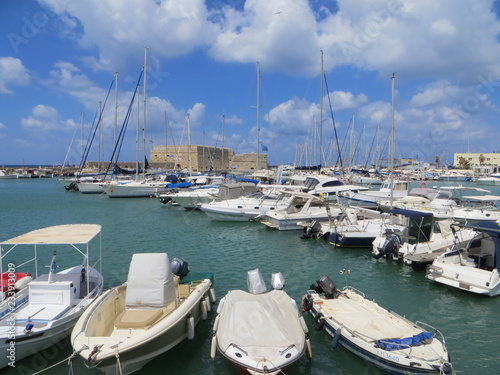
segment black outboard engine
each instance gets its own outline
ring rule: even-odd
[[[317,238],[319,233],[321,229],[321,225],[318,221],[314,220],[313,220],[307,228],[304,228],[304,232],[302,236],[301,235],[301,239],[308,239],[312,237]]]
[[[394,234],[389,235],[387,236],[385,241],[381,248],[379,249],[379,253],[374,255],[375,258],[378,259],[383,256],[385,256],[390,259],[394,258],[393,257],[398,255],[398,251],[402,243],[401,238],[399,234],[394,233]]]
[[[179,276],[181,280],[190,272],[189,266],[187,261],[182,258],[179,258],[175,257],[171,262],[171,268],[174,275]]]
[[[324,293],[326,298],[329,299],[335,298],[338,291],[335,284],[334,283],[328,276],[321,276],[316,280],[317,284],[318,285],[312,285],[311,284],[310,289],[315,291],[318,293]]]

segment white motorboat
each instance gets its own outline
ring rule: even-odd
[[[79,317],[102,292],[103,278],[100,272],[94,268],[96,264],[101,268],[101,226],[92,224],[77,224],[73,225],[61,225],[36,230],[0,243],[2,271],[17,272],[21,267],[26,268],[35,276],[24,289],[16,292],[14,287],[9,286],[0,307],[0,351],[0,368],[15,366],[16,362],[51,346],[68,336]],[[69,249],[76,250],[83,258],[83,262],[77,265],[56,273],[56,252],[63,254],[62,264],[68,263],[65,252]],[[38,259],[49,248],[53,251],[49,274],[38,275],[40,265]],[[21,263],[22,257],[27,255],[27,246],[34,247],[34,257]],[[99,253],[91,255],[89,251],[90,245],[99,247]]]
[[[456,224],[452,219],[443,219],[437,220],[432,212],[398,209],[386,211],[388,213],[404,217],[406,222],[402,229],[391,231],[387,231],[376,237],[373,243],[373,254],[376,259],[384,256],[390,259],[395,259],[406,263],[417,269],[424,267],[450,248],[453,244],[464,245],[470,240],[476,236],[475,231],[468,229],[456,229],[452,226]]]
[[[500,173],[493,173],[488,177],[476,178],[474,182],[481,185],[491,185],[493,186],[500,185]]]
[[[103,183],[107,188],[105,191],[109,198],[123,198],[146,197],[154,197],[158,191],[166,188],[167,184],[163,177],[156,176],[153,178],[147,178],[142,180],[132,181],[112,181],[107,183]]]
[[[213,274],[190,274],[186,262],[179,258],[174,258],[171,264],[166,253],[142,253],[133,255],[130,265],[127,282],[105,292],[90,309],[85,312],[74,327],[71,337],[72,348],[85,360],[87,367],[95,367],[107,374],[129,374],[139,370],[147,363],[160,354],[172,348],[186,338],[193,340],[196,324],[201,320],[205,320],[215,298],[213,287]]]
[[[302,230],[306,222],[310,223],[315,220],[317,221],[328,220],[332,217],[336,217],[342,212],[339,207],[332,206],[322,200],[316,196],[306,193],[290,191],[283,191],[283,195],[291,197],[286,208],[282,209],[267,211],[259,220],[268,227],[280,230]]]
[[[405,197],[408,193],[409,182],[395,180],[393,181],[384,181],[379,190],[375,191],[357,192],[350,191],[344,192],[339,195],[338,199],[341,204],[367,208],[377,209],[380,202],[384,202],[392,198],[394,200]]]
[[[355,193],[367,191],[370,189],[365,186],[354,185],[346,184],[336,177],[321,175],[310,175],[307,176],[301,189],[304,192],[321,197],[325,201],[337,201],[338,195],[346,192]]]
[[[302,301],[302,310],[307,311],[314,317],[316,330],[324,330],[333,337],[331,343],[332,348],[336,349],[339,343],[347,349],[373,365],[392,374],[403,375],[430,374],[442,375],[454,373],[443,335],[435,328],[418,321],[414,323],[392,311],[386,309],[372,301],[367,299],[363,293],[351,287],[346,286],[342,290],[338,290],[332,280],[325,276],[317,278],[317,285],[312,285]],[[342,275],[350,272],[347,270],[341,270]]]
[[[18,177],[17,173],[10,173],[6,170],[1,170],[0,168],[0,179],[17,179]]]
[[[477,202],[473,205],[469,206],[464,206],[453,209],[452,213],[452,217],[456,220],[463,223],[472,223],[484,221],[496,221],[500,220],[500,196],[492,195],[484,195],[480,196],[464,196],[463,199],[466,199],[470,202]]]
[[[387,231],[392,231],[401,230],[404,228],[400,217],[377,211],[355,207],[349,207],[345,209],[345,219],[331,226],[329,233],[329,243],[336,247],[358,247],[367,248],[371,247],[373,242],[377,236],[381,235]]]
[[[161,203],[167,203],[174,202],[187,210],[199,209],[202,204],[211,202],[216,199],[223,200],[228,199],[232,199],[254,193],[258,191],[256,184],[243,182],[244,183],[226,183],[219,186],[213,185],[205,185],[190,187],[186,189],[174,189],[164,192],[159,192],[157,195]]]
[[[435,259],[432,264],[428,266],[426,276],[429,279],[437,282],[446,285],[470,292],[480,294],[491,296],[496,296],[500,294],[500,277],[499,273],[500,265],[500,226],[498,222],[485,221],[468,226],[469,228],[479,232],[478,236],[464,246],[454,246],[450,251],[443,254]]]
[[[206,185],[202,186],[197,186],[184,189],[174,189],[167,192],[158,192],[156,195],[160,201],[163,204],[174,202],[185,209],[190,210],[198,209],[203,203],[209,203],[215,199],[219,191],[219,187],[214,185]]]
[[[448,171],[443,174],[437,177],[436,180],[441,181],[461,181],[468,182],[472,181],[472,176],[468,173],[461,173],[454,171]]]
[[[206,213],[210,219],[218,221],[248,221],[256,219],[270,210],[276,210],[286,208],[291,197],[288,195],[279,194],[286,186],[280,186],[279,188],[273,189],[269,189],[264,193],[259,192],[255,194],[234,199],[222,200],[215,200],[209,203],[200,205],[200,210]]]
[[[273,284],[274,290],[266,292],[265,284],[258,269],[248,272],[247,280],[250,292],[239,290],[231,290],[220,302],[217,310],[218,314],[214,322],[211,355],[214,359],[218,351],[238,368],[253,375],[261,374],[282,375],[285,369],[305,354],[311,359],[312,354],[307,332],[307,327],[300,313],[294,300],[283,290],[284,280],[281,274],[273,274]]]

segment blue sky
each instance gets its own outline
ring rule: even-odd
[[[324,86],[322,140],[324,157],[328,165],[337,159],[337,152],[331,152],[329,145],[334,143],[332,112],[344,159],[354,153],[357,161],[364,164],[388,153],[387,139],[391,123],[391,74],[396,73],[395,123],[397,136],[396,156],[433,162],[438,155],[446,162],[452,162],[454,152],[500,152],[497,139],[500,103],[500,55],[498,5],[495,1],[453,0],[272,0],[166,0],[82,0],[1,0],[0,12],[0,164],[55,164],[80,162],[81,149],[81,112],[85,113],[84,137],[86,141],[100,101],[104,102],[114,75],[118,70],[118,127],[122,125],[135,85],[143,66],[144,50],[148,46],[146,139],[147,151],[157,145],[187,143],[186,116],[190,115],[191,143],[222,146],[222,119],[224,115],[224,145],[240,153],[257,151],[257,61],[260,66],[260,137],[272,164],[284,163],[313,164],[319,162],[320,76],[322,50],[327,90]],[[103,113],[102,158],[109,161],[114,143],[115,92],[113,88]],[[128,125],[120,160],[135,161],[137,116],[135,108]],[[98,147],[94,145],[88,159],[96,160]],[[142,122],[142,102],[139,115]]]

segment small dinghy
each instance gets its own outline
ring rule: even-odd
[[[93,307],[85,312],[74,327],[71,337],[72,348],[85,360],[87,367],[95,367],[107,374],[129,374],[139,370],[147,363],[160,354],[166,352],[186,338],[190,340],[194,338],[196,324],[201,320],[205,320],[211,305],[215,300],[215,293],[213,289],[213,274],[191,274],[186,261],[180,258],[174,258],[171,264],[166,253],[142,253],[133,255],[129,270],[127,282],[107,291],[94,303]]]
[[[364,294],[351,287],[346,287],[342,290],[338,290],[332,280],[325,275],[317,279],[317,285],[312,285],[302,301],[302,311],[308,311],[315,319],[315,329],[320,330],[325,329],[332,337],[331,346],[335,349],[339,343],[350,351],[379,368],[393,374],[405,375],[422,374],[454,374],[443,336],[437,329],[420,322],[414,323],[391,311],[384,309],[373,301],[366,299]],[[346,274],[350,272],[343,269],[342,274]]]
[[[232,290],[221,300],[218,309],[218,314],[214,323],[211,353],[213,359],[218,351],[238,368],[253,374],[280,374],[287,367],[296,361],[305,353],[310,359],[312,355],[305,323],[297,308],[295,301],[283,290],[284,284],[284,279],[281,273],[273,274],[273,290],[266,293],[266,286],[258,269],[248,272],[247,280],[250,293],[240,290]]]

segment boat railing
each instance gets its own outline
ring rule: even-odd
[[[432,332],[434,336],[438,335],[444,347],[445,345],[445,339],[443,334],[436,328],[426,323],[420,321],[416,321],[415,324],[421,328],[425,328],[434,332]]]
[[[360,295],[364,298],[366,298],[364,293],[357,289],[351,286],[348,286],[344,287],[343,291],[345,292],[350,290],[351,291],[355,292],[356,294]]]

